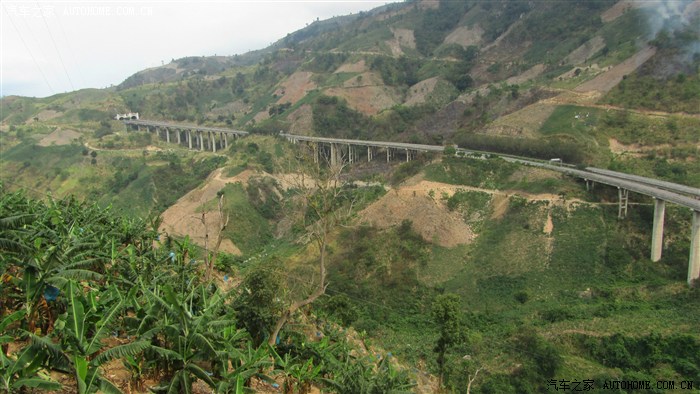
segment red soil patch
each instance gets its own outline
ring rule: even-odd
[[[384,86],[363,86],[355,88],[331,88],[325,91],[325,95],[336,96],[345,99],[350,107],[366,115],[374,115],[385,109],[390,108],[399,103],[398,94],[388,87]]]
[[[60,145],[66,145],[71,144],[73,140],[77,139],[82,135],[78,132],[73,130],[65,130],[58,128],[43,138],[37,144],[41,146]]]
[[[317,85],[312,80],[313,72],[295,72],[284,81],[275,93],[281,96],[277,102],[280,103],[289,103],[294,104],[305,96],[311,90],[316,89]]]

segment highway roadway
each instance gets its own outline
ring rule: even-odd
[[[443,146],[419,144],[402,143],[398,142],[376,141],[357,140],[333,138],[305,136],[282,133],[278,134],[282,137],[298,141],[302,141],[322,143],[329,143],[345,145],[355,145],[397,149],[406,149],[415,151],[434,152],[442,152],[445,147]]]
[[[683,185],[679,185],[668,182],[611,171],[605,170],[608,174],[597,173],[586,170],[581,170],[566,166],[560,166],[506,156],[501,157],[507,161],[543,168],[571,175],[580,178],[612,186],[642,194],[690,208],[696,211],[700,212],[700,200],[679,193],[674,191],[661,188],[653,185],[654,183],[663,182],[667,188],[673,189],[672,185],[679,190],[689,187]]]
[[[700,198],[700,189],[688,186],[651,178],[608,170],[591,167],[587,167],[586,170],[590,172],[619,178],[635,182],[642,183],[652,186],[681,194],[684,194],[696,198]]]
[[[176,124],[167,122],[140,120],[123,120],[122,122],[127,125],[140,126],[159,127],[175,129],[188,129],[201,131],[214,132],[243,136],[250,134],[245,131],[223,128],[211,127],[194,125]]]
[[[650,178],[591,167],[581,170],[569,165],[555,165],[546,162],[489,152],[474,151],[463,149],[458,150],[467,154],[488,154],[500,157],[506,161],[543,168],[571,175],[580,178],[635,192],[680,205],[700,212],[700,189],[688,186]],[[442,146],[382,141],[371,141],[305,136],[283,133],[279,133],[280,136],[291,140],[335,144],[366,146],[429,152],[443,152],[446,147]]]
[[[569,165],[556,165],[543,161],[489,152],[475,151],[464,149],[457,150],[466,154],[488,154],[500,157],[506,161],[553,170],[587,180],[612,186],[642,194],[690,208],[700,213],[700,189],[656,179],[591,167],[582,170]],[[308,136],[280,133],[279,136],[290,140],[332,144],[360,146],[429,152],[444,152],[445,146],[384,141],[371,141]],[[167,122],[140,120],[124,120],[123,122],[128,125],[158,127],[178,129],[187,129],[223,133],[243,136],[250,133],[243,131],[223,128],[176,124]]]

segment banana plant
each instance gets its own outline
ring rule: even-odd
[[[359,394],[402,393],[410,393],[415,384],[410,381],[407,372],[398,370],[392,365],[389,358],[384,358],[376,364],[370,360],[356,359],[352,357],[348,357],[343,360],[330,361],[330,368],[333,372],[332,378],[327,377],[320,379],[324,384],[333,390],[339,392],[350,392]]]
[[[79,394],[93,393],[99,391],[107,393],[117,393],[121,392],[114,384],[101,375],[99,367],[110,360],[138,354],[150,346],[148,341],[142,340],[114,347],[103,351],[102,340],[110,334],[114,323],[123,307],[124,302],[118,290],[111,288],[101,293],[98,298],[93,291],[83,295],[83,290],[78,288],[74,281],[69,281],[67,288],[68,304],[68,311],[62,324],[57,323],[57,329],[62,335],[63,352],[72,364],[72,370],[77,386]]]
[[[141,391],[143,389],[143,385],[142,381],[144,377],[145,367],[145,361],[143,357],[138,357],[127,355],[122,361],[125,368],[130,374],[130,381],[134,386],[137,390]]]
[[[143,320],[139,332],[156,339],[158,344],[152,345],[151,351],[156,353],[158,358],[168,362],[166,373],[170,378],[168,383],[151,389],[156,392],[181,393],[191,394],[193,382],[197,379],[201,380],[213,389],[217,388],[216,376],[226,364],[227,358],[225,352],[215,350],[224,348],[222,332],[225,328],[235,326],[235,321],[226,315],[223,308],[226,297],[217,290],[211,293],[207,286],[200,285],[185,293],[177,292],[169,285],[164,285],[153,290],[144,289],[151,306]]]
[[[25,241],[28,231],[27,227],[33,223],[37,218],[41,205],[35,201],[27,198],[22,192],[6,193],[2,188],[2,184],[0,184],[0,253],[0,266],[15,262],[23,252],[27,249]]]
[[[407,372],[396,368],[391,362],[392,359],[384,357],[378,364],[376,370],[377,372],[374,379],[374,390],[378,393],[410,393],[415,385],[409,380]]]
[[[44,305],[44,301],[48,301],[45,293],[54,289],[63,289],[69,280],[88,280],[95,281],[101,279],[102,275],[90,268],[105,259],[100,258],[100,252],[94,241],[82,239],[79,235],[80,228],[72,224],[69,228],[56,229],[44,226],[38,233],[30,247],[26,260],[21,263],[23,269],[21,286],[24,297],[24,306],[27,311],[27,318],[29,326],[29,331],[34,331],[36,324],[42,317],[38,313]],[[53,316],[43,316],[51,322]],[[60,215],[54,212],[50,215]]]
[[[4,351],[0,352],[0,391],[7,392],[16,392],[20,390],[24,387],[31,388],[36,388],[42,390],[57,390],[61,388],[61,384],[51,380],[43,371],[43,366],[46,359],[46,354],[43,354],[38,347],[31,345],[27,345],[17,352],[14,357],[7,356]],[[19,310],[4,317],[0,324],[0,333],[6,333],[8,326],[22,319],[26,315],[26,310]],[[3,334],[0,338],[0,347],[16,340],[13,336]]]
[[[260,379],[271,383],[274,382],[271,377],[262,372],[268,369],[274,365],[270,356],[271,349],[266,343],[256,348],[253,347],[252,340],[247,332],[232,326],[224,329],[224,343],[226,347],[226,354],[228,361],[224,367],[221,379],[217,387],[217,392],[226,394],[235,393],[235,394],[252,391],[248,386],[251,378],[256,377]],[[240,349],[239,344],[241,342],[245,344],[245,349]]]
[[[316,380],[320,379],[323,368],[323,364],[314,365],[314,360],[310,358],[303,361],[297,357],[294,357],[287,353],[282,356],[272,349],[275,360],[276,367],[284,374],[284,389],[285,393],[292,393],[296,392],[302,394],[308,393],[311,388],[311,384]]]

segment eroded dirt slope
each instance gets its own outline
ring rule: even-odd
[[[162,223],[159,230],[168,234],[183,237],[188,235],[195,244],[203,246],[205,242],[205,237],[207,233],[212,237],[217,233],[221,223],[218,212],[214,210],[198,212],[198,208],[216,197],[218,192],[224,188],[226,184],[240,182],[245,184],[254,173],[248,169],[233,177],[224,177],[223,168],[219,168],[210,175],[203,185],[187,193],[161,215]],[[224,239],[221,244],[220,251],[240,255],[241,251],[236,247],[230,239]],[[206,216],[206,228],[202,220],[203,212]]]

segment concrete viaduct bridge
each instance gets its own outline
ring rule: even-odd
[[[700,189],[659,180],[591,167],[582,170],[571,166],[527,159],[494,153],[473,151],[457,148],[458,154],[467,154],[479,156],[487,153],[499,156],[506,161],[548,169],[570,175],[584,180],[588,189],[598,183],[618,188],[618,218],[626,218],[629,191],[652,197],[655,206],[652,230],[651,260],[655,262],[660,260],[662,254],[665,210],[665,206],[667,202],[689,208],[693,213],[691,229],[691,241],[687,281],[700,280]],[[369,141],[306,136],[282,133],[278,135],[293,143],[305,142],[312,146],[315,162],[319,162],[321,157],[327,158],[330,164],[352,163],[367,159],[368,163],[373,160],[386,157],[387,162],[396,157],[409,161],[420,152],[444,152],[444,146],[378,141]],[[163,122],[139,120],[123,120],[126,125],[139,130],[143,126],[148,131],[154,130],[167,141],[182,144],[186,141],[189,148],[198,145],[200,151],[206,146],[216,153],[217,146],[224,149],[228,147],[228,136],[239,137],[246,136],[248,132],[229,129],[175,124]],[[171,130],[175,132],[175,142],[170,138]]]
[[[591,167],[581,170],[570,166],[525,159],[504,155],[496,154],[506,161],[543,168],[567,174],[585,180],[587,188],[593,187],[596,182],[618,188],[618,218],[626,217],[628,205],[629,191],[652,197],[655,207],[652,232],[651,261],[658,262],[662,255],[665,209],[666,201],[692,209],[693,214],[691,232],[691,239],[688,274],[688,284],[700,277],[700,189],[659,180]],[[443,152],[446,147],[442,146],[389,142],[354,140],[331,138],[304,136],[280,133],[281,136],[293,143],[305,142],[312,145],[315,163],[319,161],[319,157],[325,155],[331,164],[336,164],[342,161],[352,163],[364,158],[369,162],[376,156],[376,150],[385,151],[387,163],[396,154],[402,155],[408,161],[419,152]],[[480,155],[487,152],[475,152],[458,148],[460,154]]]
[[[688,273],[688,285],[694,280],[700,279],[700,189],[653,179],[590,167],[581,170],[565,166],[556,166],[545,163],[509,157],[503,157],[505,160],[548,169],[564,173],[585,180],[587,187],[592,187],[596,182],[618,188],[618,218],[626,217],[629,191],[652,197],[655,206],[652,230],[651,261],[658,262],[662,255],[665,209],[666,201],[692,209],[693,214],[691,228],[691,240]]]
[[[224,149],[228,148],[228,140],[229,136],[236,138],[248,135],[249,132],[230,129],[192,125],[176,124],[165,122],[127,119],[122,122],[127,125],[127,129],[131,128],[140,131],[142,127],[149,132],[154,132],[169,143],[173,142],[179,145],[185,144],[191,149],[198,149],[202,151],[206,148],[215,153],[217,149]]]
[[[419,152],[442,152],[445,147],[443,146],[377,141],[368,141],[305,136],[280,133],[279,136],[285,138],[292,143],[305,142],[310,143],[313,149],[314,159],[315,164],[319,162],[320,157],[326,157],[330,164],[337,164],[342,161],[350,163],[356,162],[364,158],[369,162],[376,157],[384,156],[379,151],[384,151],[387,163],[393,158],[398,156],[404,158],[407,162]]]

